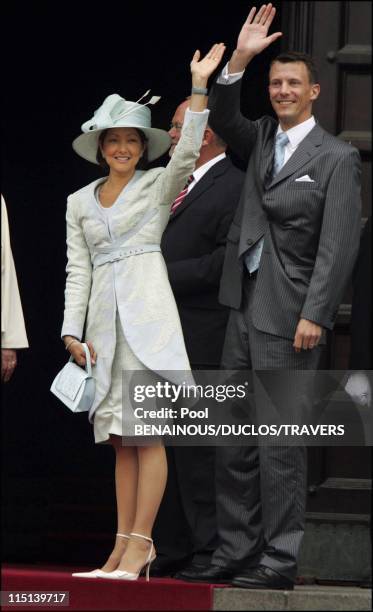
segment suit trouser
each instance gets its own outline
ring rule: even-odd
[[[213,564],[234,569],[262,564],[291,579],[295,579],[297,558],[304,531],[306,491],[307,455],[305,446],[271,446],[265,444],[256,446],[217,447],[216,468],[217,512],[218,534],[221,542],[212,559]],[[294,341],[258,331],[253,325],[251,312],[255,281],[246,277],[244,281],[244,302],[240,311],[231,311],[227,329],[222,361],[222,368],[233,370],[244,369],[263,370],[267,369],[316,370],[321,356],[322,346],[296,353],[292,345]]]
[[[170,446],[166,448],[169,472],[166,489],[155,524],[154,531],[158,553],[167,557],[171,562],[189,557],[194,562],[208,565],[212,555],[218,544],[216,521],[215,466],[215,446]],[[192,364],[192,369],[210,370],[213,366]]]
[[[198,563],[209,563],[213,552],[217,546],[214,479],[215,471],[215,447],[197,447],[181,446],[179,447],[166,447],[168,466],[168,479],[165,493],[155,523],[153,532],[158,554],[165,557],[171,562],[189,558]]]

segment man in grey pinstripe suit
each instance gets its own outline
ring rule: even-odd
[[[290,53],[279,56],[272,62],[269,77],[269,96],[278,121],[268,116],[251,123],[240,113],[240,90],[243,72],[253,57],[279,37],[282,33],[267,34],[276,10],[269,4],[251,11],[239,35],[236,49],[209,96],[210,125],[248,165],[245,184],[238,209],[229,232],[220,293],[220,302],[232,308],[228,325],[223,356],[223,367],[229,369],[252,368],[256,370],[274,369],[316,370],[325,340],[325,330],[331,330],[357,254],[360,234],[360,160],[357,150],[324,131],[316,122],[312,114],[312,105],[320,90],[312,60],[304,54]],[[292,589],[296,575],[298,554],[304,530],[306,482],[306,449],[302,446],[263,446],[221,447],[217,449],[217,517],[221,543],[212,558],[212,565],[203,571],[189,576],[190,581],[227,582],[239,587]]]

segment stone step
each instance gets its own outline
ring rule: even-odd
[[[213,610],[242,611],[259,611],[266,610],[275,611],[332,610],[372,610],[371,590],[355,587],[337,587],[313,585],[311,586],[298,586],[292,591],[257,590],[222,588],[214,588]]]
[[[306,527],[299,558],[298,575],[308,578],[321,580],[353,582],[359,584],[371,581],[371,546],[369,516],[365,515],[341,514],[307,513]]]

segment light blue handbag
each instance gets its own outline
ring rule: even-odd
[[[56,376],[50,389],[53,394],[61,401],[73,412],[85,412],[89,411],[93,403],[95,395],[95,381],[92,375],[91,359],[89,349],[87,344],[83,343],[86,357],[86,365],[84,369],[75,363],[71,355],[69,361]]]

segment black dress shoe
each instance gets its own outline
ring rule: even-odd
[[[172,576],[186,566],[188,562],[188,559],[181,559],[175,560],[164,558],[158,556],[155,560],[150,567],[150,576],[157,577]]]
[[[204,582],[214,584],[221,583],[228,584],[235,573],[231,570],[213,565],[207,566],[194,563],[174,575],[175,580],[176,579],[194,582]]]
[[[261,565],[257,566],[257,567],[235,575],[230,582],[231,585],[242,588],[255,589],[293,590],[295,584],[291,580],[285,577],[268,567]]]

